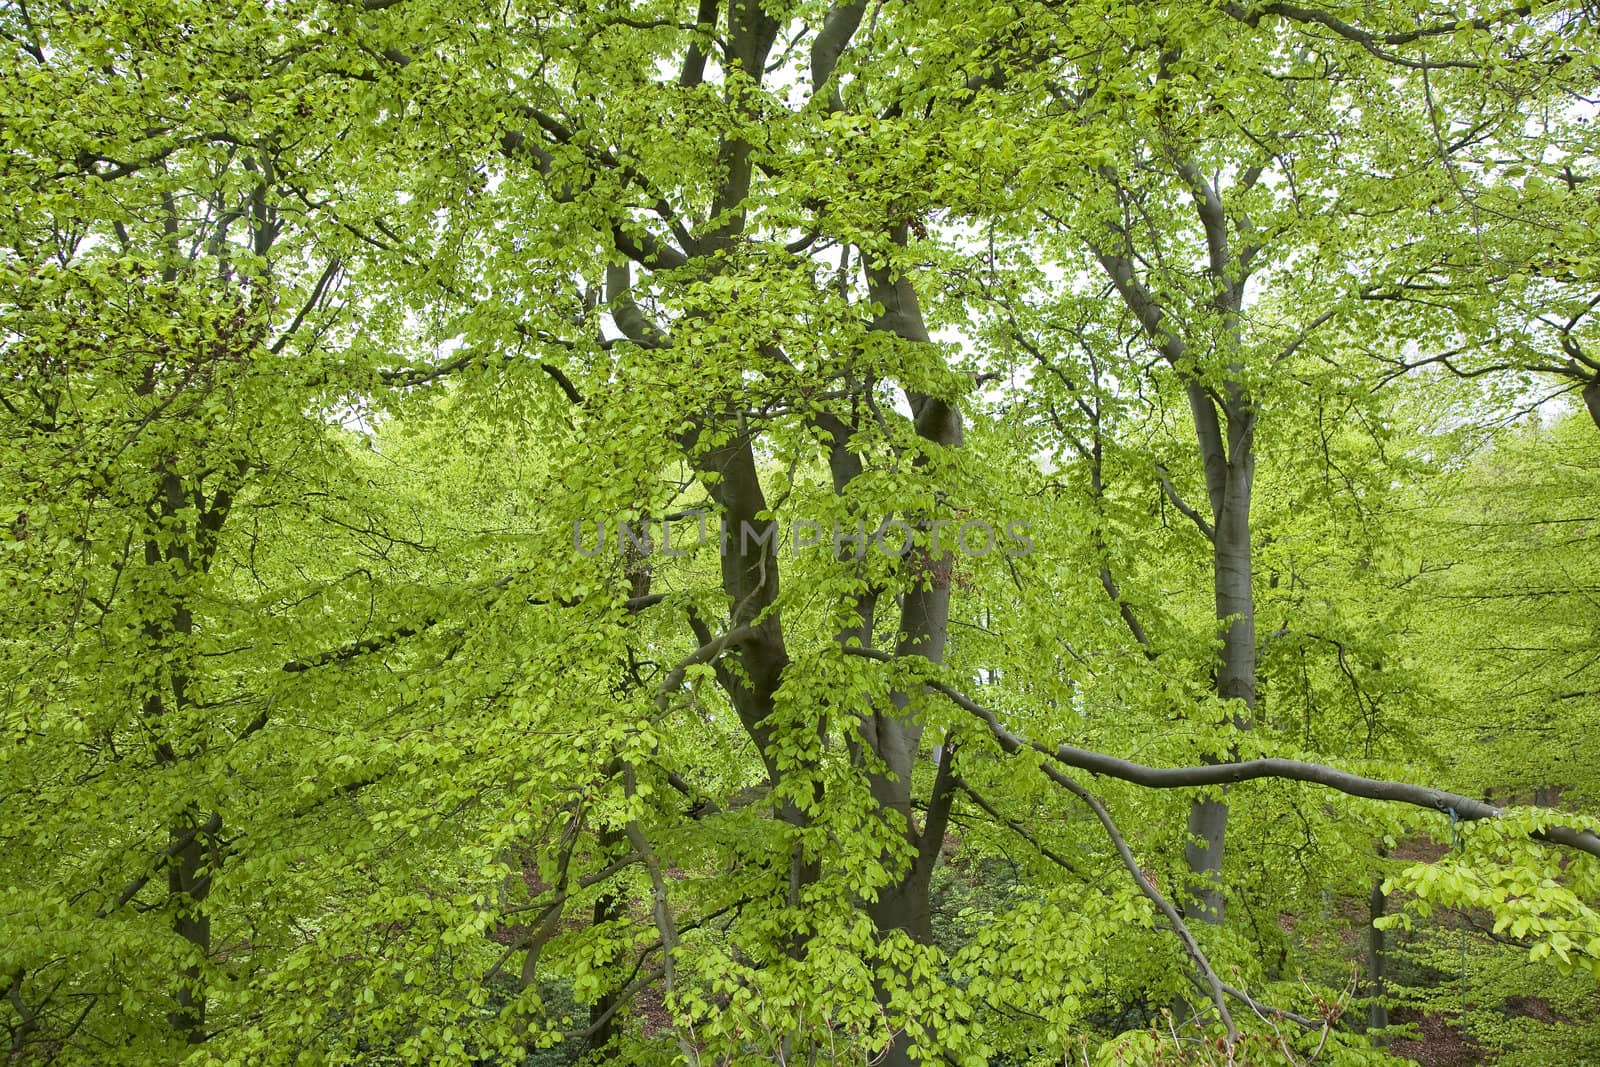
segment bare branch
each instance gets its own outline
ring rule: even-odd
[[[1334,308],[1324,313],[1305,327],[1297,337],[1271,359],[1274,364],[1282,362],[1290,358],[1314,332],[1333,318],[1338,314],[1339,308]]]
[[[665,712],[673,693],[680,687],[689,668],[696,665],[708,664],[717,659],[727,648],[759,636],[753,625],[739,625],[719,637],[706,642],[676,665],[666,676],[657,691],[656,702],[658,710]]]
[[[1049,777],[1089,806],[1101,823],[1133,880],[1141,891],[1165,917],[1199,971],[1228,1034],[1229,1063],[1232,1063],[1232,1049],[1239,1037],[1237,1027],[1226,1005],[1225,992],[1215,971],[1175,907],[1162,895],[1140,866],[1105,806],[1099,799],[1066,774],[1046,764],[1040,768]]]
[[[1208,540],[1215,540],[1215,528],[1179,495],[1164,465],[1157,463],[1154,468],[1160,482],[1161,488],[1168,499],[1179,512],[1191,520]]]
[[[923,683],[985,722],[1002,748],[1010,754],[1026,747],[1069,767],[1155,789],[1208,787],[1264,779],[1281,779],[1322,785],[1352,796],[1406,804],[1450,815],[1460,821],[1491,820],[1505,815],[1507,810],[1463,795],[1409,783],[1367,778],[1324,765],[1282,758],[1268,758],[1173,768],[1159,768],[1064,744],[1054,747],[1026,740],[1009,730],[994,711],[982,706],[951,687],[934,679]],[[1530,834],[1534,839],[1569,847],[1600,859],[1600,834],[1570,827],[1552,826]],[[844,648],[846,654],[892,663],[898,658],[873,649]]]
[[[1222,983],[1221,989],[1229,996],[1241,1002],[1262,1018],[1276,1017],[1285,1019],[1305,1028],[1315,1030],[1322,1030],[1328,1024],[1293,1012],[1260,1003],[1248,993],[1226,983]]]
[[[1039,841],[1035,835],[1019,822],[1006,816],[1000,812],[987,800],[973,789],[965,779],[957,778],[957,785],[982,810],[997,822],[1002,823],[1037,850],[1043,856],[1070,873],[1081,876],[1083,872],[1074,864]]]
[[[329,260],[306,302],[298,311],[291,322],[268,349],[274,354],[279,354],[293,337],[304,321],[321,303],[334,279],[342,267],[342,262],[339,257],[335,256]]]
[[[1446,36],[1465,28],[1487,29],[1530,13],[1531,6],[1519,5],[1499,15],[1398,33],[1374,33],[1348,23],[1325,11],[1281,3],[1267,3],[1253,10],[1230,0],[1222,5],[1222,11],[1229,16],[1252,27],[1257,26],[1264,15],[1276,15],[1294,23],[1318,25],[1355,44],[1383,61],[1411,69],[1476,69],[1480,64],[1462,61],[1440,61],[1412,60],[1389,51],[1384,46],[1394,47],[1437,36]]]

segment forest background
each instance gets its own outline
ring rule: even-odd
[[[1274,1],[352,0],[9,0],[0,6],[0,712],[0,1019],[14,1063],[1574,1064],[1600,1061],[1600,289],[1597,10],[1589,0],[1284,4]],[[727,526],[917,527],[909,552],[795,551],[766,539],[592,546],[594,526],[690,524],[701,514]],[[1029,552],[974,552],[932,532],[1022,523]]]

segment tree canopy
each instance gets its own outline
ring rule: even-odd
[[[1600,165],[1598,16],[1592,2],[969,2],[296,0],[218,7],[177,0],[12,1],[0,8],[0,368],[1,1020],[17,1063],[1409,1063],[1441,1030],[1482,1063],[1577,1063],[1600,1057],[1600,541]]]

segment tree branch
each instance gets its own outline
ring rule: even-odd
[[[913,878],[918,879],[930,876],[942,848],[954,797],[959,779],[955,771],[957,746],[954,738],[948,735],[939,750],[940,758],[929,797],[926,818],[918,847]]]
[[[676,965],[673,956],[679,944],[678,929],[672,914],[666,885],[659,862],[635,818],[630,815],[625,825],[626,834],[635,851],[639,853],[648,873],[652,888],[652,915],[660,937],[662,950],[662,975],[664,987],[664,998],[670,1011],[676,983]],[[623,771],[625,794],[631,805],[637,794],[636,770],[631,762],[624,762]],[[697,1062],[694,1050],[680,1033],[677,1039],[689,1063]]]
[[[1175,907],[1161,894],[1141,868],[1104,804],[1068,775],[1046,764],[1040,768],[1049,777],[1089,806],[1099,820],[1136,885],[1163,915],[1180,940],[1208,988],[1213,1003],[1226,1029],[1230,1063],[1233,1049],[1239,1038],[1237,1027],[1226,1005],[1225,992],[1215,971]]]
[[[810,60],[813,102],[821,97],[826,89],[827,111],[832,112],[842,111],[843,105],[837,82],[832,78],[838,62],[858,28],[865,9],[864,0],[848,0],[830,10],[819,33],[812,46]]]
[[[1443,61],[1411,60],[1388,51],[1383,46],[1397,46],[1436,36],[1453,34],[1459,28],[1489,29],[1504,21],[1529,14],[1532,8],[1521,5],[1493,18],[1482,18],[1399,33],[1381,34],[1361,29],[1324,11],[1280,3],[1267,3],[1252,11],[1243,5],[1230,0],[1222,5],[1222,11],[1229,16],[1254,28],[1264,15],[1276,15],[1292,22],[1322,26],[1342,38],[1358,45],[1374,56],[1386,62],[1411,69],[1476,69],[1480,64],[1461,61]]]
[[[172,838],[157,858],[156,864],[152,868],[129,883],[112,903],[102,906],[96,913],[96,918],[104,918],[131,901],[161,868],[162,864],[175,857],[189,847],[198,837],[217,833],[223,824],[220,812],[214,812],[202,823],[195,824],[181,834]]]
[[[605,296],[617,326],[628,339],[642,347],[656,350],[670,344],[666,332],[646,317],[632,296],[632,272],[627,264],[609,264],[605,270]]]
[[[720,9],[719,0],[700,0],[696,16],[696,36],[692,38],[686,53],[684,65],[679,77],[679,86],[685,88],[693,88],[703,83],[707,55],[701,45],[700,34],[710,37],[714,32]]]
[[[1207,787],[1263,779],[1281,779],[1322,785],[1352,796],[1406,804],[1452,815],[1459,821],[1489,820],[1505,815],[1507,810],[1463,795],[1409,783],[1367,778],[1324,765],[1282,758],[1268,758],[1173,768],[1157,768],[1067,744],[1054,747],[1026,740],[1009,730],[994,712],[940,681],[929,679],[923,683],[985,722],[1004,751],[1012,753],[1027,747],[1063,765],[1154,789]],[[1600,858],[1600,836],[1591,831],[1555,826],[1529,834],[1533,839],[1560,845]],[[845,654],[892,663],[898,658],[877,650],[845,648]]]
[[[1081,877],[1083,873],[1077,866],[1039,841],[1036,836],[1021,823],[1002,814],[988,801],[974,790],[964,778],[957,778],[957,785],[983,811],[996,821],[1001,823],[1028,843],[1043,856],[1070,873]]]
[[[1164,465],[1158,462],[1154,468],[1163,491],[1167,498],[1178,511],[1193,522],[1208,541],[1215,541],[1215,528],[1179,495]]]
[[[757,637],[758,633],[754,625],[739,625],[721,636],[708,641],[677,664],[667,675],[657,690],[656,705],[660,712],[666,713],[672,694],[681,686],[688,669],[693,666],[710,663],[716,659],[729,647]]]

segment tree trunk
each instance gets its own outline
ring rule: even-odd
[[[867,912],[882,935],[898,930],[924,945],[931,941],[931,877],[939,857],[954,788],[953,752],[945,747],[928,802],[926,823],[918,829],[912,805],[912,786],[923,730],[922,724],[906,712],[911,700],[908,693],[892,693],[888,707],[860,723],[861,740],[884,762],[885,772],[871,774],[870,787],[882,813],[901,825],[913,848],[913,861],[894,883],[884,887]],[[914,583],[904,592],[895,658],[920,657],[936,664],[942,662],[947,641],[954,554],[942,548],[936,554],[930,546],[905,555]],[[873,328],[914,343],[930,342],[915,289],[907,278],[893,275],[885,266],[867,266],[870,296],[884,309]],[[960,447],[964,436],[960,410],[948,401],[907,391],[916,430],[922,439],[944,448]],[[878,1062],[888,1067],[910,1067],[910,1041],[899,1032]],[[891,227],[891,239],[901,247],[907,240],[906,225]]]
[[[190,945],[199,958],[181,969],[176,996],[176,1009],[167,1015],[169,1021],[187,1044],[200,1044],[206,1040],[206,989],[202,970],[204,959],[209,956],[211,939],[210,919],[203,906],[209,891],[211,879],[207,833],[197,822],[195,813],[190,811],[172,827],[168,867],[169,894],[176,907],[172,929]]]
[[[1368,1031],[1380,1030],[1388,1027],[1389,1019],[1387,1006],[1383,999],[1386,992],[1386,931],[1377,927],[1376,922],[1386,914],[1386,897],[1382,891],[1383,878],[1379,877],[1373,881],[1369,896],[1368,963],[1368,995],[1372,998],[1368,1010]]]
[[[1210,394],[1191,381],[1188,392],[1213,515],[1212,537],[1215,618],[1222,629],[1223,644],[1216,674],[1216,693],[1224,701],[1240,701],[1245,711],[1234,715],[1233,724],[1247,730],[1256,702],[1256,661],[1251,518],[1254,466],[1253,440],[1254,414],[1239,388],[1229,382],[1221,416]],[[1191,802],[1184,855],[1190,877],[1184,911],[1202,923],[1221,924],[1226,916],[1221,876],[1229,811],[1226,798],[1198,797]]]
[[[1596,426],[1600,429],[1600,372],[1583,390],[1582,397],[1589,413]]]
[[[590,1009],[590,1026],[587,1042],[587,1050],[603,1052],[615,1038],[618,1026],[616,1003],[622,991],[620,987],[605,990]],[[622,919],[626,914],[627,901],[621,896],[607,889],[598,896],[594,903],[592,913],[592,925],[598,927]],[[606,827],[600,832],[598,843],[600,854],[608,858],[624,841],[621,831]]]
[[[181,968],[174,996],[176,1007],[166,1017],[185,1043],[198,1044],[205,1041],[206,995],[204,964],[211,951],[211,923],[204,907],[221,854],[216,847],[222,823],[219,812],[203,819],[192,806],[170,823],[165,861],[168,874],[169,902],[174,910],[171,929],[190,946],[195,961]],[[161,737],[158,725],[170,709],[180,712],[189,705],[191,681],[186,664],[195,624],[184,589],[174,596],[166,621],[147,621],[144,633],[157,662],[168,664],[165,678],[159,668],[142,706],[146,721],[157,734],[155,757],[160,767],[172,768],[185,759],[171,737]],[[191,499],[182,477],[169,464],[161,473],[156,504],[161,520],[159,529],[175,539],[164,547],[157,535],[146,537],[144,562],[151,567],[170,566],[180,584],[207,570],[232,497],[220,489],[209,508],[203,507],[191,541],[173,527]]]

